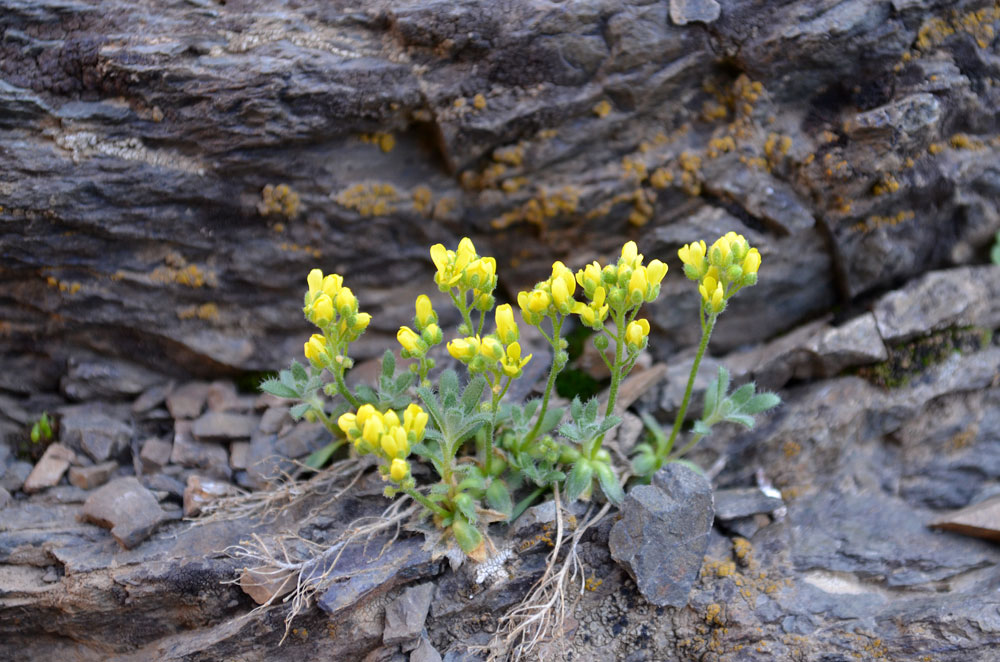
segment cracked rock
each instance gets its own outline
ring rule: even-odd
[[[29,493],[39,491],[57,484],[76,457],[74,452],[60,443],[53,443],[46,450],[41,458],[24,481],[23,490]]]
[[[102,487],[89,497],[84,504],[81,518],[111,530],[111,534],[124,549],[132,549],[148,537],[167,517],[166,513],[161,509],[152,493],[144,487],[133,477],[125,477],[113,481]]]
[[[671,463],[655,474],[651,484],[637,486],[630,491],[621,510],[621,519],[612,526],[609,541],[611,555],[633,578],[643,596],[655,606],[683,607],[687,604],[689,592],[697,576],[708,545],[708,536],[713,522],[714,510],[711,486],[704,476],[680,464]]]

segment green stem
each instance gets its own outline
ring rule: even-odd
[[[612,379],[609,389],[608,402],[605,414],[605,418],[612,415],[623,374],[623,356],[625,331],[624,316],[624,311],[616,311],[614,318],[616,333],[614,337],[616,343],[615,350],[615,357],[612,367]],[[595,458],[598,451],[602,445],[605,434],[601,434],[589,443],[589,449],[586,445],[582,450],[584,454],[591,459]]]
[[[553,320],[553,332],[550,342],[553,349],[553,360],[542,401],[535,425],[519,446],[519,452],[523,452],[536,438],[542,425],[556,379],[563,366],[559,365],[559,357],[561,350],[559,346],[561,327],[564,319],[557,315]]]
[[[718,315],[713,313],[708,316],[707,321],[703,328],[703,334],[693,363],[680,409],[675,420],[672,431],[667,443],[666,448],[667,454],[672,449],[680,429],[683,423],[690,400],[695,380],[701,360],[705,352]]]
[[[518,502],[512,511],[509,521],[511,523],[517,520],[524,511],[548,488],[546,487],[537,487],[534,491]]]
[[[436,514],[442,517],[446,517],[451,514],[439,505],[433,502],[413,488],[403,488],[403,491],[417,501]]]
[[[343,375],[344,371],[343,366],[338,366],[336,370],[333,371],[339,393],[350,403],[355,410],[360,407],[360,403],[348,389],[344,381]]]
[[[675,453],[670,453],[669,444],[664,457],[668,459],[677,459],[681,457],[697,444],[705,436],[703,435],[697,434],[693,436],[691,440]]]
[[[484,468],[487,475],[493,475],[491,470],[493,454],[494,440],[496,425],[496,421],[499,405],[514,378],[508,377],[506,383],[498,394],[491,389],[491,419],[489,429],[487,434],[485,451]]]

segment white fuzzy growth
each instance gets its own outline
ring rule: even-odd
[[[506,571],[504,565],[513,555],[513,548],[509,545],[507,545],[477,567],[475,580],[477,584],[482,584],[489,579],[491,584],[506,577]]]

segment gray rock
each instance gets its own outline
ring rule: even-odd
[[[174,446],[171,442],[155,438],[144,440],[139,456],[139,465],[141,472],[146,474],[155,473],[167,465],[170,460]]]
[[[434,583],[427,582],[416,586],[406,588],[403,593],[386,607],[383,640],[385,645],[401,644],[419,637],[424,628],[424,623],[426,619],[434,592]]]
[[[426,636],[422,636],[418,645],[410,654],[410,662],[442,662],[442,658],[440,654],[430,642]]]
[[[13,497],[11,495],[9,491],[2,487],[0,487],[0,510],[7,508],[13,501]]]
[[[882,337],[888,342],[899,342],[933,331],[955,326],[973,325],[993,329],[1000,325],[1000,265],[975,266],[929,273],[899,290],[889,293],[877,301],[873,311]]]
[[[176,501],[182,501],[185,490],[185,483],[172,476],[161,473],[146,475],[139,477],[140,482],[149,489],[160,493],[164,493]]]
[[[23,491],[30,493],[39,491],[57,484],[71,464],[75,459],[75,453],[70,449],[59,443],[52,443],[46,448],[45,452],[25,480],[22,487]]]
[[[209,384],[202,382],[189,382],[170,392],[166,397],[167,408],[175,419],[194,419],[200,415],[205,406],[208,394]]]
[[[85,490],[89,490],[104,484],[108,481],[115,469],[119,468],[115,461],[109,461],[103,463],[87,467],[71,467],[69,470],[69,480],[70,484]]]
[[[256,416],[225,412],[209,411],[195,420],[192,427],[193,436],[200,441],[224,441],[236,439],[248,439],[256,428],[258,422]]]
[[[107,357],[84,357],[74,356],[69,359],[66,373],[60,380],[61,391],[69,398],[77,401],[99,399],[114,400],[135,396],[163,379],[159,374],[123,359],[111,359]]]
[[[0,479],[0,486],[11,492],[15,492],[21,489],[25,481],[33,469],[33,465],[29,462],[21,460],[16,460],[8,465],[6,471]]]
[[[118,478],[100,488],[85,501],[81,515],[84,520],[112,530],[111,534],[123,549],[132,549],[148,537],[167,517],[150,491],[144,487],[133,477]]]
[[[244,441],[237,441],[230,444],[230,465],[234,471],[247,469],[249,465],[250,442]]]
[[[715,0],[670,0],[670,18],[676,25],[685,25],[691,22],[697,22],[710,23],[718,19],[721,9],[720,4]]]
[[[154,385],[148,388],[137,398],[133,402],[131,406],[131,411],[135,414],[144,414],[165,403],[167,394],[174,388],[173,382],[168,382]]]
[[[300,422],[283,434],[279,435],[275,443],[275,451],[282,456],[294,459],[300,458],[317,449],[330,440],[330,434],[322,423],[314,423]]]
[[[209,410],[219,412],[226,411],[239,410],[244,407],[237,392],[236,387],[232,382],[224,381],[215,381],[209,385],[206,398],[207,405]]]
[[[266,434],[276,434],[280,432],[284,426],[293,424],[293,421],[289,415],[289,408],[286,406],[274,406],[266,409],[262,415],[258,427],[259,431]]]
[[[64,444],[75,450],[84,452],[96,462],[103,462],[121,453],[128,445],[132,436],[132,428],[126,423],[98,409],[85,406],[63,408],[60,423],[60,438]]]
[[[681,405],[694,358],[694,354],[687,354],[679,357],[675,357],[668,363],[666,380],[661,392],[659,403],[660,408],[667,414],[672,415],[679,411]],[[704,355],[701,361],[692,392],[692,397],[688,410],[689,414],[701,411],[705,389],[717,376],[720,362],[710,356]]]
[[[191,435],[192,425],[190,421],[177,420],[175,424],[175,431],[171,456],[171,462],[185,467],[196,468],[202,470],[210,475],[220,478],[228,479],[231,474],[227,450],[217,443],[198,441]]]
[[[203,508],[216,499],[227,496],[233,493],[232,485],[227,482],[196,475],[190,475],[183,493],[183,509],[185,517],[194,517],[201,513]]]
[[[621,509],[621,519],[612,527],[609,539],[610,555],[630,573],[644,597],[654,605],[680,607],[686,606],[691,588],[697,576],[708,545],[708,534],[711,529],[714,513],[711,486],[703,475],[673,462],[655,474],[651,484],[636,486],[629,492]]]
[[[767,514],[773,512],[784,505],[783,499],[766,495],[760,488],[732,488],[715,490],[714,497],[715,519],[720,520],[730,520],[747,517],[757,514]]]

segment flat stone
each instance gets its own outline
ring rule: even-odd
[[[82,451],[96,462],[103,462],[121,453],[128,445],[132,436],[132,429],[130,425],[99,410],[88,407],[74,407],[64,409],[60,424],[62,443],[75,450]]]
[[[873,312],[881,334],[886,342],[901,342],[929,332],[956,326],[973,325],[993,329],[1000,325],[1000,265],[986,265],[931,272],[903,287],[884,296],[876,302]]]
[[[258,431],[268,434],[275,434],[280,432],[284,426],[295,423],[289,414],[289,408],[285,406],[277,406],[266,409],[261,417],[258,426]]]
[[[695,356],[689,354],[685,356],[672,358],[667,367],[666,380],[660,398],[660,407],[667,413],[671,415],[679,411]],[[712,381],[716,379],[720,363],[712,357],[705,355],[701,361],[692,392],[692,398],[689,408],[689,412],[700,412],[703,404],[704,391]]]
[[[39,491],[57,484],[76,457],[73,451],[60,443],[54,443],[49,445],[45,452],[26,479],[22,487],[23,491],[30,493]]]
[[[196,468],[216,477],[228,479],[232,473],[229,464],[228,454],[225,448],[216,443],[197,441],[191,434],[192,422],[180,420],[175,422],[175,431],[171,459],[172,463],[187,467]]]
[[[251,415],[239,414],[227,412],[208,412],[194,421],[192,428],[192,432],[195,438],[201,441],[221,441],[237,439],[248,439],[257,427],[257,418]]]
[[[71,467],[69,470],[69,481],[72,485],[85,490],[89,490],[104,484],[108,481],[114,471],[119,465],[114,461],[109,461],[99,464],[86,467]]]
[[[140,484],[134,476],[117,479],[103,486],[90,496],[84,504],[81,516],[84,520],[111,529],[111,533],[120,546],[126,549],[132,549],[148,537],[166,519],[166,515],[151,492]]]
[[[251,442],[245,441],[237,441],[230,444],[230,465],[233,470],[246,470],[249,466],[248,462]]]
[[[192,474],[188,479],[183,495],[183,509],[185,517],[193,517],[200,514],[205,505],[221,497],[227,496],[233,492],[232,486],[227,482]]]
[[[298,573],[275,567],[265,566],[266,567],[244,569],[240,576],[240,588],[258,604],[264,604],[272,600],[280,598],[293,590],[297,584]]]
[[[206,400],[209,411],[226,411],[239,410],[243,409],[243,403],[234,384],[228,381],[215,381],[210,384],[207,391]]]
[[[442,656],[434,647],[426,636],[422,636],[416,648],[410,654],[409,662],[442,662]]]
[[[321,447],[324,443],[330,441],[330,434],[322,423],[316,423],[301,422],[277,438],[275,445],[275,450],[279,455],[293,459],[302,457]]]
[[[157,472],[169,463],[173,449],[173,444],[168,441],[156,438],[152,438],[144,441],[139,456],[139,462],[141,473],[147,474]]]
[[[131,406],[131,411],[135,414],[143,414],[165,403],[166,398],[174,386],[172,382],[169,383],[159,384],[152,386],[144,391],[139,397],[134,400]]]
[[[130,397],[134,397],[162,378],[159,374],[120,358],[90,357],[82,357],[72,356],[67,362],[66,374],[60,378],[60,390],[71,399],[79,401],[89,401],[97,399],[114,400]]]
[[[400,644],[417,638],[422,631],[430,606],[434,591],[434,583],[428,582],[417,586],[406,588],[403,593],[386,607],[383,640],[384,645],[391,645]]]
[[[29,462],[21,460],[16,460],[7,466],[6,471],[0,479],[0,486],[11,492],[15,492],[21,490],[27,478],[33,469],[33,465]]]
[[[206,403],[209,385],[203,382],[189,382],[175,389],[166,396],[167,407],[174,419],[194,419],[200,415]]]
[[[931,527],[963,534],[1000,541],[1000,495],[998,495],[949,514],[931,523]]]
[[[140,476],[140,482],[149,489],[165,495],[177,501],[182,501],[185,489],[185,483],[172,476],[162,473]]]
[[[677,463],[671,463],[656,473],[651,484],[633,487],[621,508],[621,517],[612,527],[609,538],[610,555],[632,576],[643,596],[653,605],[680,607],[686,606],[691,588],[698,575],[707,547],[714,514],[711,485],[703,475]]]
[[[752,516],[758,514],[768,514],[782,507],[784,503],[781,498],[768,496],[758,488],[733,488],[729,489],[715,490],[714,495],[715,519],[720,520],[732,520]]]
[[[718,19],[721,11],[721,5],[715,0],[670,0],[670,17],[675,25],[685,25],[691,22],[699,22],[710,23]]]

